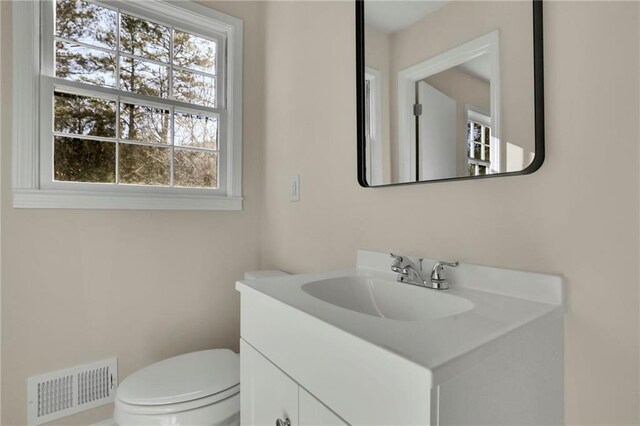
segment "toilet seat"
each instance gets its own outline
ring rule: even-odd
[[[239,394],[239,355],[228,349],[214,349],[184,354],[164,360],[148,366],[134,373],[122,381],[116,392],[116,409],[131,414],[149,415],[175,413],[204,407],[214,404],[224,405],[223,401]]]
[[[116,397],[115,403],[116,409],[130,414],[143,415],[160,415],[165,414],[178,413],[183,411],[192,410],[214,404],[223,404],[225,400],[239,394],[241,386],[237,385],[224,391],[205,397],[190,401],[171,404],[155,405],[138,405],[125,403]]]

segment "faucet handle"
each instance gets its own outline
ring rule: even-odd
[[[437,261],[434,266],[432,270],[431,276],[431,280],[442,281],[444,280],[443,272],[444,266],[454,267],[458,267],[459,265],[459,261],[452,262],[438,261]]]
[[[401,273],[402,269],[404,269],[403,263],[405,259],[401,256],[397,255],[393,253],[390,253],[390,256],[395,259],[394,260],[391,266],[392,271],[397,273]]]

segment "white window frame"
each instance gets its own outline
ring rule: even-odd
[[[72,182],[53,182],[50,162],[52,147],[50,106],[56,81],[50,69],[45,69],[45,61],[40,56],[53,55],[41,46],[48,42],[52,47],[53,23],[46,9],[53,10],[55,0],[13,2],[13,145],[12,172],[13,204],[15,208],[145,209],[176,210],[242,210],[242,67],[243,25],[242,20],[189,1],[143,0],[125,0],[96,2],[147,18],[171,24],[179,28],[219,39],[226,39],[226,66],[217,73],[226,87],[226,93],[222,89],[216,111],[225,123],[226,132],[220,132],[219,141],[223,164],[219,163],[219,189],[189,188],[167,188],[137,185],[87,184]],[[93,85],[92,90],[109,95],[108,90]],[[82,89],[82,84],[66,81],[64,86],[73,86]],[[162,104],[178,103],[164,98]],[[129,99],[136,99],[136,94],[131,93]],[[198,107],[190,107],[196,113]]]

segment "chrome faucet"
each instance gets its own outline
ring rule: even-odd
[[[427,280],[423,274],[422,267],[422,263],[423,259],[418,259],[419,265],[410,260],[405,256],[399,256],[391,253],[391,256],[394,260],[391,266],[391,270],[398,273],[397,280],[399,282],[420,286],[432,289],[442,290],[449,289],[448,284],[444,276],[444,266],[457,267],[460,262],[450,262],[438,261],[433,267],[430,278]]]

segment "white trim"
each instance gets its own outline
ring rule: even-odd
[[[414,181],[416,163],[415,159],[416,154],[414,141],[416,137],[413,110],[413,106],[415,102],[415,83],[428,77],[459,65],[484,54],[489,54],[491,58],[491,74],[490,85],[491,115],[493,123],[492,137],[499,141],[500,117],[500,72],[499,49],[499,31],[496,30],[405,69],[398,72],[398,127],[399,163],[399,174],[400,182]]]
[[[61,209],[96,209],[119,210],[141,209],[148,210],[242,210],[242,197],[217,196],[205,195],[159,194],[148,193],[142,196],[138,193],[78,191],[33,189],[13,189],[13,202],[14,208]]]
[[[227,41],[228,46],[232,46],[231,50],[227,47],[227,69],[231,63],[234,73],[227,73],[227,94],[226,105],[231,125],[227,127],[229,133],[228,138],[236,143],[230,143],[227,155],[228,164],[227,171],[227,182],[229,182],[229,192],[226,196],[235,197],[242,197],[242,152],[243,98],[243,77],[244,73],[243,64],[243,24],[242,20],[221,14],[233,24],[228,34]],[[219,13],[210,9],[213,16]],[[203,9],[204,6],[192,4]]]
[[[13,123],[12,170],[12,187],[17,188],[38,188],[38,118],[39,104],[38,100],[40,60],[39,56],[40,14],[39,2],[33,1],[19,1],[13,3],[13,47],[13,103],[12,107]]]
[[[243,22],[239,19],[189,1],[155,0],[125,0],[100,2],[133,13],[142,11],[151,18],[163,17],[179,29],[217,38],[222,34],[226,36],[226,46],[219,41],[220,52],[226,51],[226,61],[219,61],[216,79],[221,95],[215,108],[202,107],[206,115],[215,113],[228,124],[220,127],[219,151],[224,153],[225,163],[219,165],[220,190],[178,189],[164,193],[160,189],[141,187],[115,191],[111,188],[99,188],[94,185],[70,185],[62,189],[45,188],[40,181],[40,136],[45,127],[52,127],[46,121],[49,115],[40,111],[40,97],[51,93],[53,84],[57,79],[43,76],[51,75],[51,69],[41,69],[40,55],[41,17],[48,28],[52,25],[47,13],[41,13],[41,5],[51,1],[40,2],[31,0],[15,2],[13,8],[13,121],[12,183],[14,207],[19,208],[148,209],[189,210],[242,210],[242,176]],[[64,82],[78,89],[97,89],[70,82]],[[42,43],[52,42],[52,35],[42,34]],[[143,98],[132,93],[132,98]],[[168,101],[177,106],[179,101]],[[217,26],[220,31],[211,30]]]
[[[367,149],[367,177],[369,185],[381,185],[383,181],[382,135],[382,74],[380,70],[365,65],[365,79],[371,81],[371,87],[372,111],[369,113],[374,117],[373,126],[373,138]],[[372,118],[370,115],[370,122]]]
[[[474,106],[466,104],[465,108],[467,115],[467,121],[471,120],[479,123],[484,125],[488,127],[492,127],[492,120],[490,114],[483,110]]]

